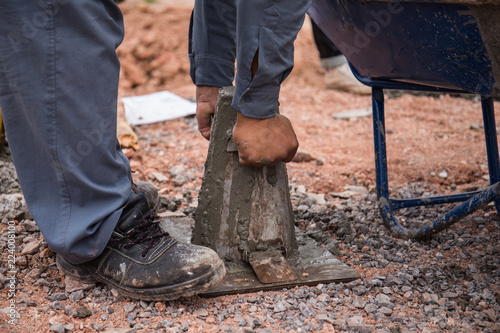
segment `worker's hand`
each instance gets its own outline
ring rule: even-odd
[[[233,129],[233,138],[239,153],[239,161],[241,165],[250,166],[271,166],[281,162],[290,162],[293,158],[298,148],[298,141],[290,121],[284,116],[278,114],[271,118],[265,119],[259,119],[249,118],[244,116],[238,112],[237,117],[237,121]]]
[[[205,139],[209,140],[210,138],[211,120],[212,116],[215,112],[219,89],[219,87],[207,86],[196,86],[196,117],[198,124],[198,129],[201,134]]]

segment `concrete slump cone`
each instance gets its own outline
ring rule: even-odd
[[[349,281],[359,278],[358,274],[333,256],[327,251],[306,240],[298,241],[296,236],[286,168],[283,162],[275,166],[259,168],[239,165],[236,146],[232,138],[232,129],[236,121],[236,112],[231,105],[235,87],[227,87],[220,90],[214,119],[212,124],[211,137],[197,209],[195,213],[195,225],[192,236],[192,243],[209,247],[216,251],[226,264],[227,274],[221,283],[203,294],[216,295],[276,289],[306,284],[313,284],[337,281]]]

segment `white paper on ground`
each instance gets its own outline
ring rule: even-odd
[[[192,115],[196,113],[196,103],[190,101],[167,91],[163,91],[142,96],[125,97],[121,99],[124,105],[125,113],[128,123],[132,125],[137,125],[146,124],[164,121]]]
[[[359,108],[361,109],[356,109],[344,111],[333,115],[333,118],[338,119],[347,119],[354,118],[367,117],[371,115],[372,113],[372,109],[370,108]]]

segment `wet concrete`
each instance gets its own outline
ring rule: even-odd
[[[285,255],[292,255],[297,249],[295,237],[293,215],[289,192],[287,171],[283,163],[273,167],[258,168],[241,166],[238,161],[238,154],[232,139],[232,129],[236,121],[236,112],[231,106],[234,87],[222,88],[218,100],[216,112],[212,127],[211,138],[198,205],[195,215],[195,225],[192,243],[207,246],[215,250],[227,263],[247,261],[250,253],[257,251],[266,251],[272,249],[280,251]]]

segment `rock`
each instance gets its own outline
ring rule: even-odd
[[[292,162],[300,163],[303,162],[309,162],[315,160],[315,158],[308,152],[300,148],[299,148],[294,157],[292,160]]]
[[[382,290],[383,293],[387,295],[391,294],[393,293],[391,289],[392,288],[387,287],[383,287]]]
[[[36,281],[40,276],[42,274],[42,270],[37,268],[29,271],[28,274],[26,274],[25,278],[28,280]]]
[[[100,331],[104,331],[105,327],[101,324],[97,323],[92,323],[91,325],[93,329],[100,332]]]
[[[69,295],[69,298],[72,303],[77,302],[77,301],[82,299],[86,296],[85,295],[83,291],[84,290],[77,290]]]
[[[49,328],[49,331],[59,333],[65,333],[66,330],[63,324],[61,323],[54,323],[56,324],[52,324]]]
[[[326,293],[322,293],[317,297],[317,301],[320,302],[329,302],[330,300],[330,296]]]
[[[64,327],[66,331],[70,331],[74,330],[75,326],[75,325],[71,323],[69,324],[65,324]]]
[[[53,302],[54,301],[63,301],[67,299],[67,296],[63,293],[59,292],[61,293],[55,293],[51,295],[47,296],[47,298],[48,300]]]
[[[443,292],[443,297],[445,298],[454,299],[458,297],[458,294],[453,292]]]
[[[303,316],[304,315],[306,317],[311,317],[315,315],[315,313],[309,306],[304,303],[300,302],[302,303],[299,303],[299,309]]]
[[[71,305],[67,305],[65,308],[65,313],[66,315],[72,317],[70,316],[74,316],[76,315],[76,311],[74,309]]]
[[[202,308],[195,310],[193,313],[193,315],[204,317],[208,316],[209,314],[207,310],[203,308]]]
[[[115,288],[112,288],[110,291],[113,297],[119,297],[120,294],[119,293]]]
[[[63,308],[63,304],[59,301],[54,301],[52,304],[53,308],[56,310],[62,310]]]
[[[140,312],[138,315],[139,318],[150,318],[151,316],[151,312],[147,311],[143,311],[145,312]]]
[[[380,308],[376,311],[383,314],[387,316],[389,316],[393,313],[392,309],[389,308],[384,306]]]
[[[275,313],[282,312],[286,311],[286,306],[281,302],[279,302],[274,305],[274,311]]]
[[[365,312],[367,313],[371,313],[375,312],[378,308],[378,306],[376,304],[370,303],[368,304],[364,307]]]
[[[66,276],[65,279],[65,291],[68,293],[72,293],[76,291],[81,290],[86,291],[95,288],[95,284],[87,284],[71,278],[72,277]]]
[[[363,186],[356,186],[350,185],[345,187],[346,191],[349,191],[354,193],[355,194],[363,195],[368,194],[368,189],[367,189]]]
[[[156,180],[159,182],[166,182],[170,179],[162,173],[160,172],[152,172],[149,176],[151,179]]]
[[[392,307],[394,306],[392,302],[390,301],[390,297],[384,294],[377,294],[375,298],[375,301],[378,306],[385,307]]]
[[[319,320],[325,321],[331,324],[334,324],[334,320],[331,318],[326,314],[319,314],[316,318]]]
[[[125,312],[129,313],[133,311],[135,309],[136,305],[133,303],[128,305],[124,308]]]
[[[26,231],[31,232],[36,232],[40,231],[39,227],[37,225],[34,221],[26,220],[22,222],[21,221],[21,225],[25,228]]]
[[[75,318],[84,318],[88,317],[92,315],[92,312],[88,309],[84,307],[81,307],[76,309],[76,313],[74,315]]]
[[[177,165],[169,169],[170,173],[175,185],[177,186],[181,186],[185,184],[187,182],[196,179],[196,175],[193,171],[187,170],[181,165]]]
[[[134,323],[136,318],[137,318],[137,311],[133,311],[128,314],[126,318],[130,323]]]
[[[307,197],[311,200],[313,204],[323,205],[326,204],[326,200],[325,199],[324,194],[307,193]]]
[[[138,331],[134,328],[113,328],[111,329],[104,332],[105,333],[135,333]]]
[[[38,252],[41,245],[43,241],[40,239],[38,240],[36,240],[32,241],[25,245],[24,246],[21,252],[22,255],[28,255],[26,254],[32,255]]]
[[[0,216],[9,220],[20,220],[25,217],[32,217],[28,210],[23,196],[19,194],[0,194]]]
[[[365,302],[361,297],[357,296],[354,299],[352,304],[357,308],[361,308],[359,309],[365,308],[366,304],[366,300]]]
[[[368,290],[364,285],[360,285],[353,288],[352,289],[355,295],[359,295],[360,296],[365,294],[369,291]]]
[[[365,323],[364,318],[361,316],[354,316],[347,319],[347,325],[353,327],[359,326],[363,326]]]

